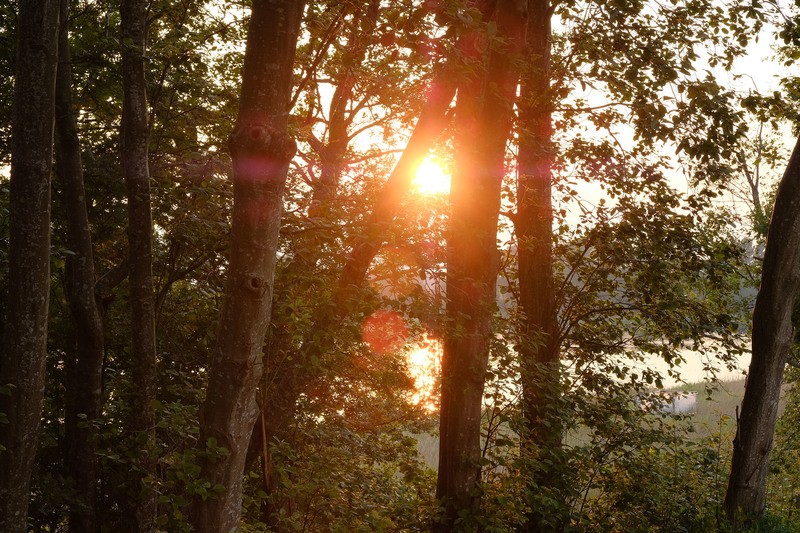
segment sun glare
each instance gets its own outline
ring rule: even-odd
[[[450,187],[450,175],[446,173],[441,163],[436,158],[427,158],[418,166],[413,183],[414,190],[421,194],[436,195],[449,193]]]
[[[412,395],[413,403],[420,405],[429,411],[434,411],[438,409],[436,388],[439,379],[442,347],[440,343],[435,340],[426,338],[407,354],[408,369],[410,376],[414,379],[416,391]]]

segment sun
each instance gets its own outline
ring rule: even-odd
[[[416,171],[414,179],[412,183],[414,190],[420,194],[433,195],[437,195],[448,194],[450,190],[450,176],[445,170],[440,160],[436,158],[429,157],[421,162]]]

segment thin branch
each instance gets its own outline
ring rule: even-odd
[[[331,24],[326,31],[319,49],[315,57],[305,75],[298,85],[294,95],[292,97],[288,108],[291,109],[295,106],[299,97],[312,77],[316,72],[319,65],[327,54],[327,52],[344,20],[344,16],[347,7],[346,5],[341,8]]]

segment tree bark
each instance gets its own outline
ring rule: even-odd
[[[304,3],[297,0],[256,0],[253,4],[246,46],[239,114],[229,145],[233,162],[234,205],[226,298],[220,320],[221,326],[217,347],[212,357],[207,395],[201,414],[201,446],[212,444],[227,449],[226,455],[204,454],[201,475],[215,488],[222,487],[220,492],[206,498],[196,497],[192,520],[198,532],[216,533],[237,528],[240,521],[242,478],[248,444],[259,411],[255,396],[264,370],[261,355],[266,331],[270,321],[275,258],[282,206],[282,196],[290,161],[297,148],[287,129],[287,109],[291,96],[293,63]]]
[[[74,391],[67,395],[74,400],[67,407],[66,421],[67,451],[66,461],[68,474],[74,482],[76,501],[71,505],[69,521],[70,531],[91,533],[99,530],[96,513],[97,497],[97,459],[94,427],[100,416],[102,404],[102,369],[104,353],[103,323],[95,295],[95,277],[92,242],[86,204],[80,146],[72,96],[72,71],[68,35],[68,0],[61,0],[61,29],[59,39],[59,62],[56,81],[56,174],[60,180],[66,217],[67,235],[66,243],[72,254],[67,255],[65,269],[65,289],[73,321],[77,350],[77,360],[75,368],[75,379],[66,386]]]
[[[56,68],[59,21],[59,0],[20,0],[18,5],[17,46],[12,137],[10,196],[9,298],[0,365],[0,386],[11,385],[10,395],[0,394],[0,409],[8,418],[8,424],[0,424],[0,444],[6,449],[0,452],[0,530],[9,533],[26,532],[30,481],[38,439],[45,381],[47,328],[49,296],[50,214],[50,181],[52,166]]]
[[[485,67],[459,84],[456,111],[456,168],[452,179],[450,227],[447,242],[447,329],[445,333],[442,366],[439,466],[436,495],[445,512],[433,529],[442,532],[459,530],[458,518],[473,515],[480,507],[478,484],[480,480],[480,433],[483,392],[492,335],[491,319],[496,305],[495,294],[499,260],[496,242],[502,180],[505,173],[505,148],[510,133],[518,76],[512,61],[518,58],[524,33],[527,8],[523,1],[498,0],[493,18],[500,38],[490,42],[490,53]],[[477,38],[464,44],[464,51],[473,62],[483,62]]]
[[[769,228],[763,266],[762,278],[753,314],[752,357],[735,438],[731,469],[725,500],[725,508],[728,515],[737,526],[760,515],[765,507],[766,480],[785,365],[793,340],[792,312],[800,290],[800,138],[792,154],[778,190]]]
[[[528,509],[525,522],[519,530],[529,533],[563,531],[566,519],[560,476],[562,428],[559,419],[558,407],[560,394],[560,337],[557,324],[556,301],[553,275],[552,223],[552,174],[553,152],[550,91],[550,52],[551,12],[549,0],[529,0],[525,67],[519,105],[520,134],[519,140],[517,195],[518,206],[515,227],[518,245],[519,308],[522,312],[518,349],[522,371],[522,405],[525,424],[522,437],[522,466],[527,483]],[[554,502],[553,508],[542,508],[542,502]]]
[[[152,223],[148,158],[149,132],[148,127],[145,70],[146,22],[146,2],[142,0],[123,0],[121,4],[121,25],[123,100],[121,142],[122,169],[126,186],[128,207],[129,276],[131,313],[132,383],[131,406],[129,427],[134,436],[134,450],[139,456],[131,499],[132,512],[131,523],[134,530],[142,532],[153,530],[155,517],[155,492],[146,479],[155,477],[155,462],[151,456],[155,447],[155,418],[153,403],[156,397],[156,354],[155,313],[152,266]]]

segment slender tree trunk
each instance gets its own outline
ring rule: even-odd
[[[447,113],[456,91],[455,74],[451,65],[447,65],[442,71],[435,76],[428,90],[428,95],[412,134],[400,158],[396,164],[375,202],[363,232],[352,240],[347,261],[340,276],[336,296],[337,308],[348,301],[354,290],[362,284],[369,266],[385,241],[385,237],[390,225],[400,211],[401,201],[409,189],[414,177],[414,172],[433,144],[442,134],[449,121]]]
[[[552,225],[552,165],[553,157],[550,90],[550,27],[551,13],[549,0],[529,0],[526,63],[519,106],[520,135],[519,140],[517,195],[518,205],[515,227],[518,244],[518,273],[521,317],[519,352],[522,366],[523,410],[525,423],[522,442],[522,467],[528,484],[526,522],[519,530],[529,533],[563,531],[567,517],[561,478],[563,474],[561,448],[562,430],[559,418],[560,378],[560,338],[557,325],[556,302],[553,274]]]
[[[0,444],[6,449],[0,452],[0,531],[11,533],[26,533],[30,480],[38,441],[45,380],[47,327],[49,297],[50,211],[50,184],[53,148],[54,100],[59,22],[59,0],[20,0],[18,6],[17,47],[12,138],[10,197],[9,299],[0,364],[0,386],[11,385],[10,395],[0,394],[0,411],[8,417],[8,423],[0,425]]]
[[[371,0],[362,6],[353,5],[344,9],[355,9],[356,24],[349,33],[345,47],[351,54],[350,64],[343,65],[335,77],[335,88],[328,111],[326,142],[311,141],[320,159],[320,173],[314,183],[308,217],[316,225],[320,220],[330,222],[350,142],[349,132],[354,116],[348,110],[353,97],[353,90],[358,79],[352,65],[360,65],[365,57],[369,43],[373,36],[379,15],[380,0]],[[261,459],[264,463],[264,488],[266,495],[262,509],[263,521],[273,528],[277,527],[276,520],[281,509],[291,512],[292,501],[276,501],[274,490],[277,483],[268,444],[275,439],[286,440],[287,422],[294,418],[294,404],[299,395],[298,382],[306,357],[284,357],[295,350],[292,340],[281,326],[280,309],[276,309],[277,313],[273,320],[276,324],[270,336],[266,354],[268,370],[263,379],[262,406],[267,406],[260,419],[265,423],[264,431],[254,432],[253,437],[261,452]],[[284,271],[285,275],[276,282],[278,290],[275,300],[279,300],[286,292],[314,290],[315,284],[308,274],[320,256],[320,251],[335,238],[331,233],[312,230],[295,241],[291,262]],[[269,364],[274,360],[282,361],[276,365]],[[267,446],[263,441],[263,435],[267,436]],[[294,278],[297,273],[301,278]]]
[[[156,358],[155,313],[152,266],[152,223],[148,158],[149,136],[148,132],[145,69],[146,23],[146,0],[123,0],[121,4],[121,19],[123,98],[121,151],[122,167],[127,193],[129,223],[128,228],[132,358],[132,392],[130,421],[129,426],[134,435],[134,449],[140,456],[134,476],[134,487],[131,496],[133,529],[142,532],[153,530],[155,515],[155,491],[145,479],[155,477],[155,462],[151,456],[155,447],[155,418],[153,403],[156,397]]]
[[[202,477],[222,491],[205,499],[197,498],[194,503],[193,520],[197,532],[217,533],[237,528],[240,521],[242,478],[248,445],[259,411],[255,396],[263,373],[262,352],[265,334],[270,321],[273,278],[284,187],[290,161],[297,148],[287,129],[287,109],[291,96],[293,63],[304,4],[302,0],[255,0],[253,4],[247,40],[239,112],[236,125],[229,142],[233,163],[234,206],[226,299],[220,320],[221,326],[218,343],[211,362],[208,390],[201,415],[201,446],[216,445],[228,450],[224,456],[210,454],[202,462]]]
[[[327,143],[319,149],[320,161],[320,174],[314,189],[308,216],[313,219],[327,214],[335,198],[345,162],[348,147],[350,142],[349,129],[354,117],[348,111],[348,105],[352,102],[354,86],[358,80],[353,69],[353,65],[360,65],[364,60],[370,39],[374,39],[374,33],[379,15],[380,1],[370,0],[363,5],[359,5],[355,14],[359,23],[353,28],[345,46],[350,53],[348,64],[343,64],[335,82],[336,86],[331,102],[328,114]]]
[[[77,356],[74,378],[67,386],[73,390],[66,418],[68,440],[66,461],[69,476],[73,479],[77,498],[70,508],[70,531],[91,533],[98,530],[96,511],[97,483],[97,464],[94,428],[100,415],[102,404],[102,368],[104,352],[103,323],[95,296],[95,276],[91,235],[86,204],[80,146],[72,97],[72,73],[68,34],[68,0],[61,0],[61,30],[59,38],[59,62],[56,84],[56,146],[57,164],[56,173],[61,182],[63,201],[66,210],[67,246],[73,253],[66,258],[66,292],[75,329]]]
[[[761,282],[753,314],[752,357],[734,443],[731,471],[725,501],[727,515],[738,525],[760,515],[765,507],[766,482],[785,364],[793,339],[792,312],[800,290],[800,139],[795,147],[779,187],[768,232]]]
[[[444,515],[434,527],[435,531],[447,532],[461,530],[457,518],[472,515],[481,507],[477,484],[480,480],[480,433],[483,391],[492,335],[491,319],[496,306],[495,295],[499,258],[496,242],[502,180],[505,173],[505,150],[510,131],[518,77],[511,62],[518,57],[524,33],[527,7],[523,1],[499,0],[493,18],[503,43],[496,40],[490,44],[490,54],[485,68],[459,85],[456,112],[456,166],[451,185],[451,216],[447,247],[447,311],[448,327],[445,334],[442,367],[439,467],[436,495],[444,509]],[[475,62],[482,61],[477,37],[472,43],[465,43],[465,51]]]

